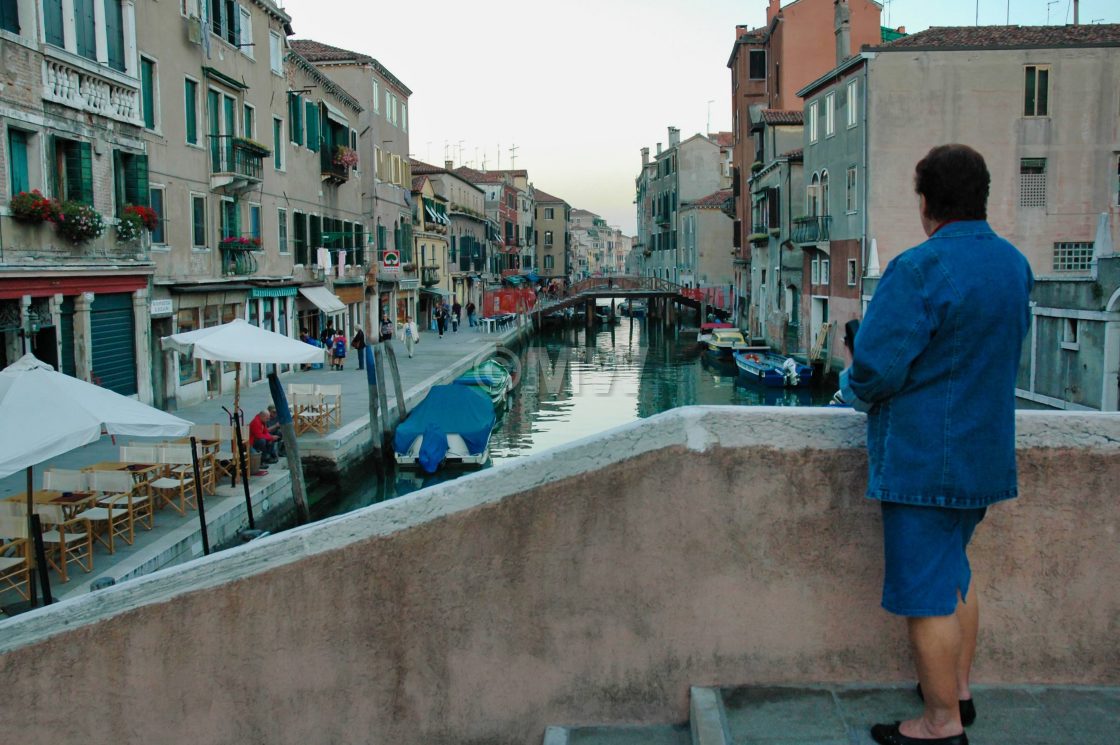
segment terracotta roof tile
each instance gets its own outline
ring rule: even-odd
[[[412,192],[418,192],[422,190],[424,182],[428,179],[426,175],[415,175],[412,180],[411,189]]]
[[[410,163],[413,175],[433,174],[446,172],[445,168],[422,162],[414,158],[410,158]]]
[[[887,51],[899,49],[955,49],[970,48],[981,49],[1081,47],[1120,45],[1120,24],[1090,24],[1086,25],[1042,26],[995,26],[933,27],[875,48]]]
[[[722,207],[728,199],[732,198],[734,192],[730,189],[724,189],[705,196],[698,199],[689,201],[681,206],[686,207],[713,208],[717,209]]]
[[[452,172],[469,182],[477,184],[482,183],[492,184],[505,182],[504,172],[500,171],[488,171],[484,172],[469,168],[465,166],[461,166],[452,170]]]
[[[311,62],[330,62],[345,61],[368,62],[374,59],[370,56],[362,53],[356,52],[325,44],[317,41],[305,39],[298,39],[289,41],[290,46]]]
[[[761,121],[767,124],[774,125],[803,125],[803,115],[801,110],[785,110],[765,109],[761,111]]]
[[[566,203],[566,201],[562,199],[549,194],[539,189],[534,188],[534,198],[536,203]]]

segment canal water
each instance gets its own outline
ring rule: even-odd
[[[733,361],[719,362],[698,348],[695,331],[675,333],[654,322],[624,318],[619,323],[587,329],[571,327],[544,331],[516,348],[499,350],[498,359],[521,378],[505,410],[501,413],[490,444],[493,465],[596,434],[619,425],[684,405],[809,406],[826,405],[835,390],[829,383],[804,389],[770,389],[740,377]],[[317,517],[345,512],[457,477],[458,473],[426,475],[400,470],[381,478],[361,478],[340,488],[340,493],[316,504]]]

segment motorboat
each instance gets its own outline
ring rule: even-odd
[[[476,386],[452,384],[433,386],[424,398],[397,427],[393,440],[396,462],[403,468],[419,468],[428,473],[433,473],[445,466],[482,466],[489,458],[489,442],[496,420],[494,407],[489,397]]]
[[[513,380],[509,371],[502,365],[494,359],[489,359],[476,365],[455,380],[455,384],[475,387],[488,395],[495,407],[503,405],[513,386]]]
[[[702,346],[706,348],[708,342],[711,338],[713,331],[720,329],[731,329],[735,328],[733,324],[718,322],[708,322],[701,324],[697,337],[697,342]]]
[[[734,359],[741,374],[748,378],[756,380],[769,387],[806,387],[813,379],[813,367],[797,362],[794,358],[770,352],[759,352],[744,350],[734,353]]]
[[[750,345],[738,328],[715,328],[705,342],[708,353],[718,357],[730,360],[734,352],[748,349]]]

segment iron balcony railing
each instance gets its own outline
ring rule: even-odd
[[[829,230],[831,218],[827,215],[799,217],[793,220],[792,239],[794,243],[815,243],[829,240],[830,234]]]
[[[330,152],[328,148],[323,148],[320,153],[321,167],[321,174],[322,180],[329,183],[340,184],[344,183],[348,180],[350,170],[349,166],[336,162],[336,156]]]
[[[230,173],[259,182],[262,178],[264,159],[270,155],[270,151],[257,144],[245,139],[228,135],[209,135],[210,141],[211,169],[212,173]]]
[[[440,280],[439,267],[438,265],[430,265],[421,267],[421,284],[426,287],[438,284]]]

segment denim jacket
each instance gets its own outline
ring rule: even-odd
[[[1013,245],[995,234],[985,220],[948,223],[925,242],[901,254],[889,264],[882,277],[856,336],[853,364],[841,374],[841,391],[857,410],[868,412],[869,498],[892,502],[960,508],[977,508],[1017,496],[1014,422],[1015,384],[1023,340],[1030,322],[1029,295],[1034,280],[1026,259]]]

